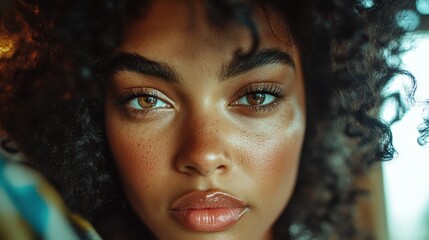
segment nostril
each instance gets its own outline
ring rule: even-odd
[[[198,170],[194,167],[192,166],[191,166],[185,166],[185,168],[187,171],[188,172],[193,172]]]
[[[221,165],[216,168],[218,170],[225,170],[227,167],[225,165]]]
[[[209,148],[205,148],[209,146],[198,144],[191,145],[186,145],[184,149],[178,155],[175,164],[176,169],[181,172],[188,175],[199,175],[208,176],[215,173],[218,174],[223,174],[228,171],[229,166],[229,162],[226,157],[227,155],[223,152],[219,150],[213,149],[213,145]]]
[[[183,167],[183,172],[189,175],[197,174],[200,175],[208,176],[216,172],[224,172],[227,168],[227,166],[222,164],[223,165],[215,166],[202,166],[204,165],[199,166],[195,166],[191,164],[188,165],[184,166]]]

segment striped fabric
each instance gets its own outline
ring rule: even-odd
[[[7,160],[0,153],[0,239],[14,240],[39,239],[60,239],[67,240],[77,239],[92,240],[101,239],[89,222],[83,219],[79,216],[68,211],[59,195],[39,173],[19,162]]]

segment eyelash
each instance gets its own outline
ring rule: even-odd
[[[276,84],[258,83],[260,84],[253,84],[245,87],[237,96],[235,101],[230,105],[236,107],[236,106],[243,107],[252,112],[258,114],[260,114],[272,111],[278,105],[279,101],[284,100],[286,95],[282,87]],[[265,94],[273,96],[275,99],[271,103],[259,105],[245,105],[237,103],[239,100],[252,94],[256,94],[258,93]]]
[[[143,118],[149,113],[154,110],[160,108],[146,109],[138,109],[130,107],[129,104],[134,100],[138,98],[145,97],[153,97],[157,99],[158,101],[162,101],[169,105],[168,101],[164,100],[164,98],[160,96],[160,94],[153,90],[141,88],[136,88],[138,89],[132,89],[128,91],[121,94],[118,98],[113,101],[118,105],[125,107],[126,109],[133,118],[137,118],[139,119]]]
[[[286,95],[282,87],[276,84],[256,83],[247,86],[238,93],[235,98],[236,99],[230,106],[243,108],[251,113],[261,114],[269,112],[273,110],[278,104],[280,100],[284,100]],[[162,101],[168,105],[171,105],[156,91],[150,89],[140,88],[132,89],[123,93],[116,99],[113,100],[116,104],[126,108],[126,111],[134,118],[140,119],[144,118],[147,114],[154,110],[160,109],[161,108],[145,109],[137,109],[129,106],[130,102],[134,100],[141,97],[153,97],[160,101]],[[273,101],[267,104],[255,105],[248,105],[240,104],[239,101],[244,98],[252,94],[259,94],[257,93],[263,94],[270,95],[275,98]]]

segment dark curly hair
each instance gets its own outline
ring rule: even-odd
[[[282,12],[289,31],[300,49],[305,73],[308,121],[304,146],[301,157],[297,186],[291,201],[275,226],[275,237],[281,239],[359,239],[370,237],[357,230],[353,215],[357,197],[366,191],[356,184],[356,179],[364,175],[372,163],[392,159],[394,152],[389,124],[379,119],[381,105],[389,97],[398,102],[398,114],[396,119],[400,119],[404,106],[396,93],[389,96],[382,95],[382,89],[398,74],[406,74],[392,58],[398,58],[402,51],[401,40],[406,31],[397,25],[396,19],[401,10],[409,8],[410,1],[374,0],[370,7],[360,0],[245,1],[235,0],[205,0],[210,22],[220,28],[230,21],[245,25],[252,31],[254,47],[243,55],[250,54],[258,45],[258,30],[252,21],[251,10],[256,4],[265,9],[267,14],[272,10]],[[0,59],[0,118],[2,126],[27,157],[29,163],[42,172],[60,192],[71,209],[87,217],[97,226],[101,226],[114,207],[121,208],[121,203],[125,202],[105,139],[103,120],[103,67],[100,60],[109,55],[121,41],[121,34],[128,21],[143,14],[149,1],[118,0],[60,1],[21,0],[17,1],[3,1],[1,13],[1,36],[6,36],[14,42],[13,55]]]

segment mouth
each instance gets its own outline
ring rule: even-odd
[[[248,208],[242,200],[234,196],[218,191],[210,191],[206,192],[196,191],[192,191],[178,198],[171,206],[170,211],[177,222],[189,230],[200,232],[212,232],[221,231],[229,228],[236,224],[248,210]]]

